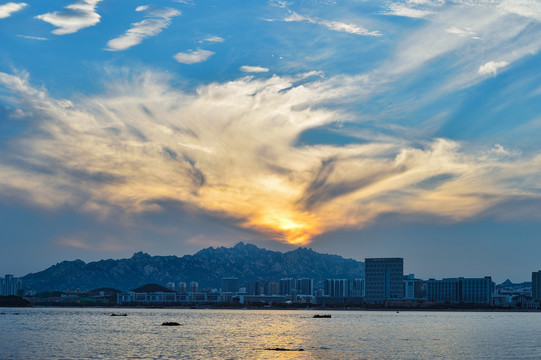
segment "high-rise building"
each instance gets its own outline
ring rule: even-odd
[[[294,291],[295,293],[296,291],[296,286],[295,279],[291,278],[283,278],[279,280],[279,294],[282,295],[292,295]]]
[[[536,272],[532,272],[532,296],[534,301],[541,301],[541,270]]]
[[[187,286],[186,282],[179,282],[178,285],[177,289],[178,293],[186,293],[187,291]]]
[[[199,291],[198,282],[193,281],[195,282],[190,282],[190,292],[195,293]]]
[[[265,295],[277,295],[280,293],[279,288],[279,284],[275,281],[270,281],[266,283],[265,288]]]
[[[303,278],[301,279],[297,279],[296,282],[296,286],[297,294],[300,295],[313,295],[313,290],[314,292],[313,285],[313,279],[307,278]]]
[[[169,282],[166,284],[166,288],[170,290],[175,291],[175,283],[173,282]]]
[[[325,296],[340,297],[349,297],[349,280],[345,279],[326,279],[324,283],[324,292]]]
[[[22,283],[21,279],[17,278],[10,274],[6,274],[4,278],[0,283],[0,295],[6,296],[13,295],[18,295],[20,290],[22,289]]]
[[[221,281],[221,291],[224,292],[228,292],[235,293],[239,291],[239,279],[237,278],[232,277],[228,278],[222,278]]]
[[[352,283],[352,291],[351,296],[356,297],[364,297],[365,295],[365,279],[354,279]]]
[[[404,293],[403,270],[403,258],[367,258],[365,261],[365,298],[367,302],[374,303],[380,303],[389,300],[399,300],[403,299]]]

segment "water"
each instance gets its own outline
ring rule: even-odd
[[[313,319],[312,315],[322,312],[302,310],[199,310],[164,309],[105,309],[51,308],[7,309],[0,309],[6,315],[0,315],[0,359],[431,359],[541,359],[541,313],[435,312],[332,311],[332,319]],[[175,321],[182,325],[175,327],[160,326],[164,321]],[[113,312],[127,312],[127,317],[110,317]],[[281,351],[267,350],[275,348],[305,351]]]

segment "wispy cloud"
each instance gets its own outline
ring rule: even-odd
[[[8,3],[1,5],[0,6],[0,19],[9,17],[14,13],[21,10],[28,5],[25,3],[20,3],[8,2]]]
[[[45,21],[59,28],[52,33],[59,35],[74,33],[84,28],[93,26],[100,22],[101,17],[95,10],[98,3],[103,0],[83,0],[66,6],[63,11],[57,11],[36,16],[36,18]]]
[[[489,61],[479,67],[478,72],[481,75],[496,76],[499,70],[509,65],[509,63],[505,61],[496,62],[492,61]]]
[[[250,66],[244,65],[246,66],[241,66],[240,70],[244,72],[253,73],[261,73],[268,72],[269,70],[268,68],[257,66]]]
[[[187,64],[191,64],[203,62],[207,60],[211,56],[215,53],[208,50],[200,49],[194,50],[196,51],[191,50],[187,52],[180,52],[175,55],[174,58],[177,62]]]
[[[335,21],[331,21],[300,15],[292,11],[291,11],[289,16],[283,20],[289,22],[308,22],[314,24],[322,25],[326,27],[331,30],[365,36],[381,36],[381,33],[378,31],[370,31],[364,28],[357,25],[351,24]]]
[[[19,37],[31,40],[45,41],[50,39],[44,37],[40,37],[25,35],[16,35]]]
[[[126,31],[125,34],[111,40],[107,44],[107,50],[114,51],[118,51],[125,50],[131,47],[139,44],[145,39],[149,37],[155,36],[170,25],[172,18],[181,14],[181,12],[172,8],[161,8],[151,5],[147,5],[145,6],[137,6],[136,11],[141,12],[145,12],[146,19],[140,22],[133,23],[131,28]]]
[[[218,36],[208,36],[208,37],[203,40],[203,41],[213,43],[223,43],[224,41],[224,39]]]
[[[388,10],[384,12],[385,15],[389,15],[406,17],[415,18],[423,18],[434,13],[430,10],[417,8],[410,5],[409,6],[405,4],[401,3],[390,3]]]
[[[456,142],[448,139],[434,138],[413,144],[392,135],[358,144],[295,146],[296,141],[305,131],[344,120],[348,115],[339,110],[326,109],[320,105],[343,98],[351,92],[342,79],[273,76],[265,79],[249,77],[223,83],[214,83],[199,87],[195,93],[187,93],[171,87],[163,76],[148,72],[127,81],[118,82],[111,93],[69,101],[52,98],[46,91],[33,88],[26,77],[0,73],[0,83],[12,94],[11,101],[30,115],[38,130],[12,140],[9,151],[0,159],[0,192],[46,207],[65,207],[105,215],[112,209],[123,209],[128,213],[160,210],[160,200],[177,201],[271,235],[278,239],[299,244],[307,243],[315,235],[341,227],[362,227],[380,215],[388,212],[430,214],[457,221],[482,213],[493,206],[518,194],[524,198],[538,198],[538,180],[541,175],[541,154],[504,156],[504,147],[475,152],[469,151]],[[65,241],[65,245],[82,246],[79,242]]]

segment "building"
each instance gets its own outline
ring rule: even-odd
[[[166,284],[166,288],[172,291],[175,291],[175,283],[173,282],[169,282]]]
[[[186,282],[180,282],[178,283],[177,292],[180,293],[186,293],[187,291],[187,286]]]
[[[189,289],[191,293],[195,293],[199,292],[199,287],[198,282],[190,282],[190,289]]]
[[[221,291],[224,292],[228,292],[235,293],[239,291],[239,279],[237,278],[232,277],[228,278],[222,278],[221,281]]]
[[[460,303],[481,304],[492,305],[492,299],[494,290],[494,286],[490,276],[482,278],[446,278],[441,280],[429,279],[427,290],[427,302],[450,303]]]
[[[291,278],[283,278],[279,280],[279,294],[282,295],[292,295],[297,292],[296,291],[296,284],[295,279]]]
[[[460,286],[458,278],[445,278],[441,280],[429,279],[427,286],[427,302],[450,303],[456,303],[460,302]]]
[[[296,282],[296,286],[297,294],[300,295],[308,295],[312,296],[314,292],[313,283],[313,279],[305,278],[301,278],[303,279],[297,279]]]
[[[22,281],[20,278],[16,278],[12,275],[10,274],[6,274],[4,278],[5,279],[0,279],[0,295],[6,296],[13,295],[19,295],[22,290]]]
[[[404,276],[404,300],[418,300],[424,298],[423,281],[415,278],[414,274],[409,274],[408,276]]]
[[[278,282],[274,281],[268,281],[267,283],[266,281],[264,293],[266,295],[278,295],[279,293],[279,286]]]
[[[534,301],[540,302],[541,300],[541,270],[536,272],[532,272],[532,297]]]
[[[483,278],[460,278],[461,290],[461,302],[465,303],[482,304],[492,305],[492,298],[494,290],[494,285],[492,281],[490,276],[486,276]]]
[[[354,279],[352,283],[352,291],[351,296],[354,297],[364,297],[365,295],[365,279]]]
[[[324,295],[334,297],[349,297],[349,280],[345,279],[326,279],[324,283]]]
[[[367,258],[365,261],[365,298],[368,303],[382,303],[388,300],[402,300],[404,296],[403,258]]]

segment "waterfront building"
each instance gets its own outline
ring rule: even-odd
[[[222,278],[221,281],[221,291],[224,292],[230,292],[235,293],[239,291],[239,278],[229,277],[227,278]]]
[[[409,274],[408,276],[404,276],[404,300],[416,300],[420,299],[424,297],[423,291],[423,281],[419,279],[415,279],[414,274]]]
[[[301,279],[297,279],[296,282],[296,286],[297,294],[300,295],[308,295],[312,296],[314,291],[313,286],[313,279],[307,278],[303,278]]]
[[[175,283],[173,282],[169,282],[166,284],[166,288],[170,290],[175,291]]]
[[[352,283],[352,291],[351,296],[354,297],[364,297],[365,295],[365,279],[354,279]]]
[[[324,283],[324,292],[325,296],[338,297],[349,297],[349,280],[345,279],[326,279]]]
[[[446,278],[441,280],[429,279],[427,291],[427,301],[443,303],[447,302],[452,303],[460,303],[483,304],[492,305],[492,299],[494,286],[490,276],[482,278]]]
[[[382,303],[388,300],[401,300],[404,296],[403,262],[403,258],[367,258],[365,261],[365,298],[368,303]]]
[[[279,294],[282,295],[293,295],[294,292],[296,292],[296,286],[295,279],[291,278],[283,278],[279,280]]]
[[[278,295],[279,293],[279,286],[278,282],[274,281],[267,281],[265,287],[265,295]]]
[[[458,278],[445,278],[441,280],[429,279],[427,287],[427,302],[450,303],[456,303],[460,302],[460,286]]]
[[[494,290],[494,285],[492,281],[490,276],[486,276],[483,278],[460,278],[461,290],[461,302],[466,303],[483,304],[492,305],[492,297]]]
[[[194,282],[190,282],[190,292],[195,293],[197,293],[199,291],[199,287],[198,282],[192,281]]]
[[[541,270],[536,272],[532,272],[532,297],[534,301],[540,302],[541,300]]]
[[[186,282],[180,282],[178,283],[177,292],[180,293],[186,293],[187,291],[187,286]]]
[[[19,293],[22,289],[22,281],[20,278],[16,278],[11,274],[6,274],[4,278],[5,279],[0,279],[0,295],[6,296],[15,295],[19,295]]]

